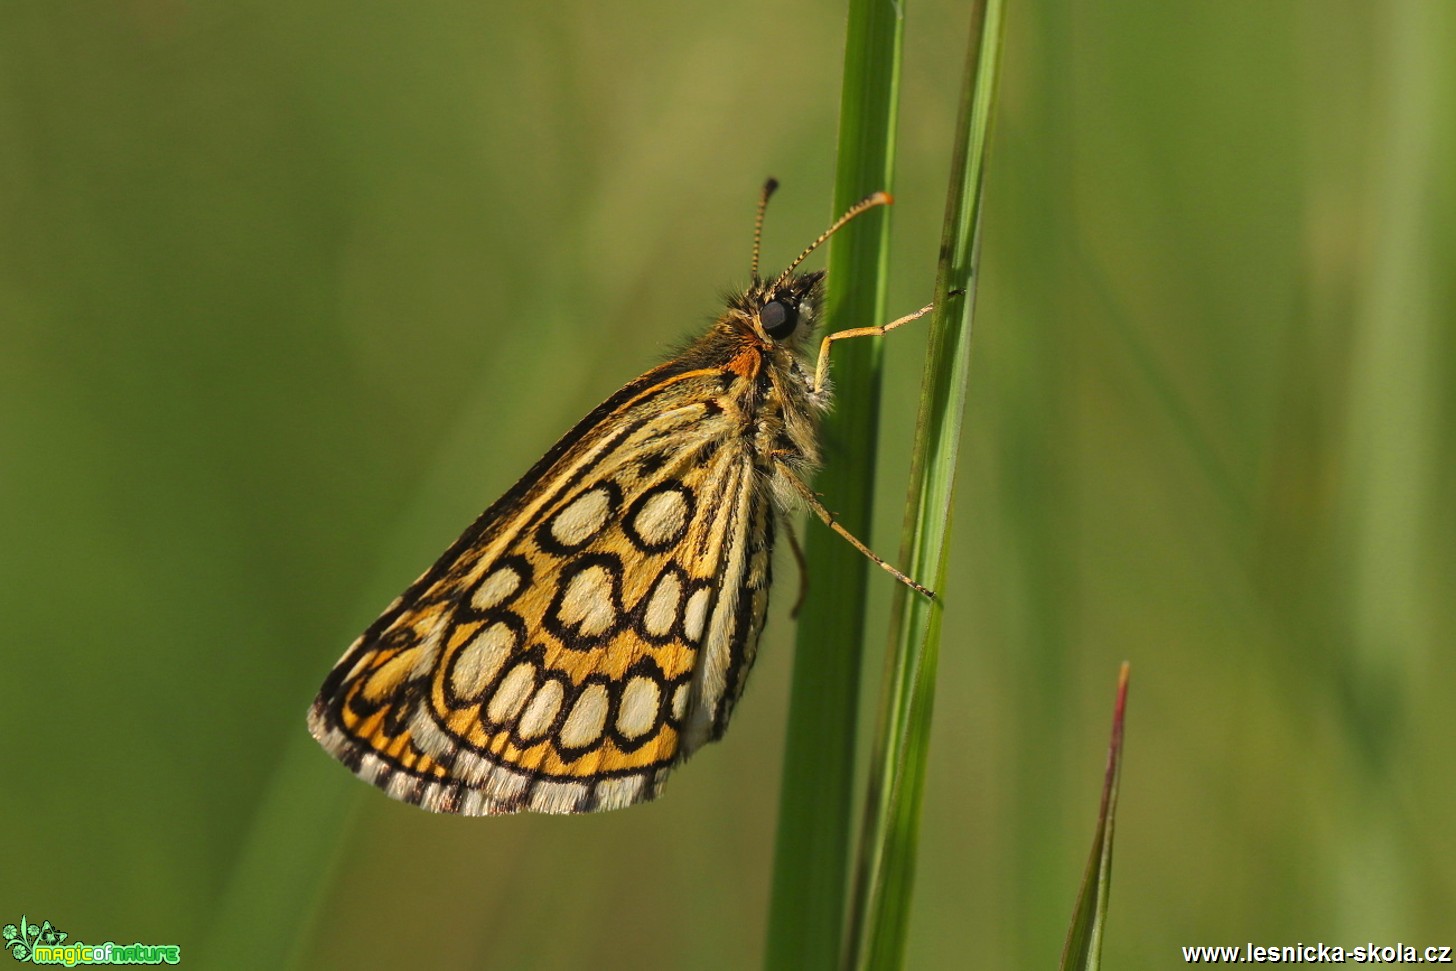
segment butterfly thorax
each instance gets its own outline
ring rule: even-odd
[[[814,388],[808,354],[823,299],[823,272],[792,276],[782,283],[758,281],[728,299],[726,311],[693,348],[706,361],[712,361],[723,370],[724,405],[740,415],[743,437],[753,454],[755,464],[770,478],[776,476],[777,463],[785,462],[800,476],[808,476],[819,466],[818,422],[831,403],[829,388]],[[776,505],[786,510],[797,506],[792,488],[773,489]]]

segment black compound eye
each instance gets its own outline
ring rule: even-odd
[[[797,307],[781,299],[774,299],[763,305],[759,312],[759,320],[765,332],[774,339],[782,339],[792,334],[798,322],[798,311]]]

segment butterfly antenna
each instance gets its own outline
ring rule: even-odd
[[[763,185],[757,207],[754,226],[754,238],[752,256],[752,278],[755,283],[760,282],[759,270],[760,264],[761,240],[762,228],[767,205],[772,195],[777,189],[779,184],[776,179],[769,177]]]
[[[859,215],[872,208],[893,203],[893,197],[886,191],[877,191],[851,207],[797,257],[793,261],[780,275],[775,281],[771,289],[776,289],[783,284],[800,264],[822,244],[846,224]]]

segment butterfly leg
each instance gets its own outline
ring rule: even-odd
[[[790,619],[796,619],[806,599],[809,582],[808,564],[804,552],[795,532],[793,525],[786,516],[780,515],[780,524],[785,533],[798,570],[799,581],[797,597],[790,611]]]
[[[897,579],[929,599],[936,600],[934,592],[911,578],[876,554],[838,522],[834,515],[820,502],[818,497],[777,454],[774,458],[778,471],[802,497],[808,506],[825,524],[849,542],[859,551]]]
[[[887,324],[848,329],[827,335],[822,341],[814,375],[813,391],[818,391],[824,388],[828,369],[828,361],[831,344],[835,341],[856,337],[871,336],[882,336],[892,330],[925,316],[934,308],[932,304]]]

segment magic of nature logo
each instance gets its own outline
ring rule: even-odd
[[[62,965],[68,967],[81,965],[179,964],[181,948],[177,945],[121,944],[110,942],[93,945],[78,941],[68,942],[68,933],[57,929],[48,919],[39,924],[32,923],[23,915],[18,924],[6,924],[0,932],[5,949],[19,962],[43,965]]]

